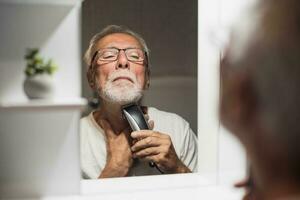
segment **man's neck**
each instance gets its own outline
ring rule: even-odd
[[[300,182],[291,173],[286,153],[282,148],[277,142],[277,140],[271,140],[261,136],[266,135],[266,130],[260,129],[255,129],[256,137],[254,132],[248,133],[248,135],[252,134],[253,137],[252,140],[248,137],[249,143],[244,142],[248,145],[248,155],[251,161],[251,166],[253,173],[254,184],[258,192],[262,199],[267,200],[283,200],[291,198],[295,196],[300,196]],[[264,134],[259,132],[264,131]]]
[[[128,123],[126,122],[122,116],[122,105],[105,101],[101,101],[101,106],[99,110],[95,112],[95,114],[94,116],[98,124],[100,119],[104,119],[107,120],[110,124],[115,133],[118,134],[128,127]]]
[[[299,184],[289,180],[282,180],[282,181],[274,183],[274,182],[269,185],[263,192],[263,199],[270,200],[295,200],[300,198],[300,186]]]
[[[257,194],[257,199],[272,200],[292,200],[296,197],[300,200],[300,184],[299,180],[296,180],[297,178],[291,174],[290,169],[283,166],[287,164],[284,160],[278,160],[277,162],[273,162],[273,164],[268,166],[265,162],[261,162],[261,159],[259,159],[259,163],[256,159],[250,159],[254,162],[251,163],[252,172],[254,183],[254,192],[256,196]],[[269,158],[265,158],[266,161]]]

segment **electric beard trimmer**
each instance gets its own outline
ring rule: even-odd
[[[129,104],[122,107],[122,111],[125,118],[128,122],[130,126],[133,131],[145,130],[149,130],[150,129],[148,124],[140,107],[137,105],[133,103],[134,104]],[[149,162],[150,167],[154,167],[161,173],[163,173],[153,161]]]

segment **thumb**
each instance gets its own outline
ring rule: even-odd
[[[150,131],[151,130],[153,130],[154,126],[154,121],[153,120],[149,120],[148,123]]]

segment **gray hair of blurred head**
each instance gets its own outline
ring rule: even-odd
[[[300,66],[300,0],[266,0],[261,2],[249,12],[250,14],[241,19],[241,23],[236,26],[232,34],[232,44],[228,53],[228,65],[233,73],[242,73],[248,76],[255,92],[258,111],[264,125],[270,130],[267,137],[271,137],[284,146],[293,163],[291,166],[297,166],[299,172],[300,162],[299,156],[300,150]]]

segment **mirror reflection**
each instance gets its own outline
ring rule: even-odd
[[[81,145],[81,165],[83,178],[90,179],[132,176],[197,172],[197,138],[196,134],[197,124],[197,1],[191,1],[187,4],[180,2],[175,3],[170,6],[167,1],[134,1],[110,2],[108,6],[105,1],[84,1],[83,6],[82,20],[83,32],[83,47],[85,66],[83,70],[83,96],[89,99],[89,107],[83,114],[80,125]],[[125,8],[136,11],[127,13],[121,12]],[[161,8],[157,8],[158,2]]]

